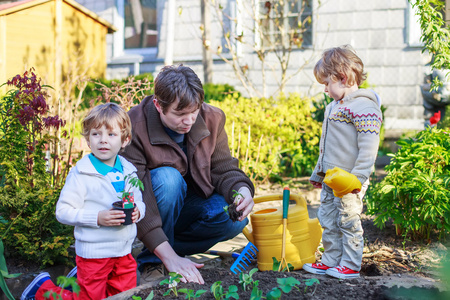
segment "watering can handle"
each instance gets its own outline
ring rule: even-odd
[[[287,219],[288,215],[288,211],[290,195],[290,191],[288,187],[285,187],[283,191],[283,219]]]

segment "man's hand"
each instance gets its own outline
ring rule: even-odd
[[[310,182],[314,187],[315,188],[320,188],[321,190],[322,186],[322,183],[310,180]]]
[[[181,275],[183,277],[179,280],[184,283],[189,282],[204,284],[204,281],[198,269],[204,266],[204,264],[198,264],[194,262],[187,258],[181,257],[176,253],[167,241],[157,246],[154,250],[154,254],[158,256],[161,260],[169,272],[175,272]]]
[[[251,212],[254,206],[254,203],[253,198],[250,191],[247,187],[241,187],[238,192],[238,194],[235,198],[235,202],[238,203],[237,210],[238,211],[243,211],[242,216],[237,220],[242,221],[251,213]]]
[[[109,209],[111,210],[107,210],[99,211],[98,215],[98,219],[97,221],[99,226],[118,226],[125,222],[125,213],[119,210]]]

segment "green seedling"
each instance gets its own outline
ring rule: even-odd
[[[305,285],[306,285],[304,293],[305,292],[306,294],[308,287],[310,287],[317,283],[317,284],[314,289],[311,295],[315,295],[314,294],[317,288],[317,285],[320,284],[320,281],[316,278],[312,278],[308,279],[303,280],[305,281]]]
[[[148,296],[147,296],[145,300],[153,300],[154,296],[154,292],[152,290]],[[133,295],[132,298],[134,300],[141,300],[143,299],[139,296],[137,296]]]
[[[232,299],[230,298],[239,299],[239,296],[237,292],[238,290],[237,286],[233,285],[230,285],[227,292],[225,293],[222,285],[222,281],[217,281],[212,284],[210,290],[216,300],[227,299]]]
[[[195,291],[191,289],[183,288],[177,292],[186,294],[185,300],[186,299],[191,299],[200,298],[200,296],[206,292],[208,291],[204,290],[201,290]]]
[[[279,261],[275,258],[277,257],[272,257],[273,261],[273,265],[272,270],[278,272],[280,267],[281,261]],[[287,266],[282,269],[281,268],[281,272],[289,271],[293,271],[294,270],[294,266],[292,264],[288,263]]]
[[[267,293],[266,298],[268,300],[277,300],[281,298],[282,292],[279,287],[275,287]]]
[[[235,199],[233,203],[236,205],[238,204],[236,200],[237,195],[238,196],[241,196],[243,198],[245,197],[239,192],[233,189],[233,193],[232,197]],[[229,214],[229,204],[228,206],[224,206],[223,208],[226,213]]]
[[[280,299],[282,294],[283,293],[287,293],[291,292],[292,288],[295,288],[299,290],[300,289],[296,286],[300,284],[298,280],[292,277],[287,277],[289,278],[277,278],[277,282],[278,286],[273,288],[272,289],[272,290],[268,292],[266,296],[267,300],[271,300]]]
[[[133,192],[130,192],[131,188],[135,187],[139,188],[143,191],[144,190],[144,186],[141,180],[131,174],[129,174],[124,177],[125,184],[125,188],[124,190],[118,198],[122,201],[123,208],[133,208],[134,206],[134,197]]]
[[[234,199],[232,204],[223,207],[224,211],[229,215],[230,219],[234,222],[238,221],[239,219],[242,215],[242,211],[237,211],[237,207],[239,203],[238,204],[237,196],[241,196],[243,198],[245,197],[239,192],[235,190],[231,190],[235,193],[232,196],[233,200]]]
[[[292,277],[287,277],[289,278],[277,278],[278,287],[285,293],[289,293],[292,289],[292,288],[296,288],[298,289],[297,285],[301,284],[300,283],[298,280]]]
[[[259,281],[255,281],[253,285],[252,291],[250,296],[250,300],[258,300],[263,299],[263,291],[258,288],[259,284]]]
[[[243,272],[239,274],[239,283],[242,287],[245,292],[247,289],[247,287],[253,287],[255,284],[255,282],[252,277],[254,273],[255,273],[259,270],[256,268],[251,269],[248,273]]]
[[[72,288],[73,293],[79,295],[80,289],[79,285],[77,283],[77,278],[73,277],[68,278],[64,276],[59,276],[57,279],[57,284],[62,286],[62,288],[59,294],[53,291],[49,291],[45,292],[43,296],[44,296],[45,299],[58,299],[63,300],[62,296],[65,288],[71,286]]]
[[[174,293],[175,297],[178,297],[178,293],[177,286],[180,281],[180,280],[182,277],[181,275],[175,272],[170,272],[169,274],[169,278],[167,278],[161,281],[159,284],[160,285],[168,284],[169,289],[163,294],[165,296],[170,295],[173,291],[173,295]]]

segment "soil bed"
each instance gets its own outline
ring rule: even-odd
[[[298,289],[294,288],[288,293],[284,293],[280,299],[450,299],[450,295],[441,291],[449,290],[450,276],[441,277],[438,271],[442,266],[443,259],[447,254],[449,245],[438,242],[427,244],[415,241],[404,240],[402,236],[396,236],[394,226],[388,223],[382,231],[373,224],[373,218],[362,213],[362,222],[364,232],[365,246],[361,274],[361,278],[348,280],[339,280],[323,275],[314,275],[301,270],[290,272],[256,272],[253,276],[253,280],[259,281],[259,287],[265,298],[268,291],[277,286],[277,278],[293,277],[299,281]],[[250,299],[250,291],[244,291],[239,283],[239,276],[229,271],[234,259],[230,258],[218,258],[206,263],[201,273],[205,281],[204,285],[179,283],[177,289],[186,288],[196,291],[202,289],[207,291],[199,299],[214,299],[210,289],[213,283],[221,280],[225,293],[232,284],[238,288],[239,299]],[[185,299],[186,294],[179,294],[178,297],[162,296],[168,289],[167,285],[160,286],[158,280],[152,284],[145,285],[109,298],[112,299],[134,299],[138,296],[145,300],[152,290],[156,296],[152,299]],[[39,264],[14,259],[14,255],[9,255],[6,259],[9,273],[23,273],[31,275],[22,281],[31,281],[37,272],[42,271],[38,269]],[[260,185],[256,194],[260,195],[278,193],[284,189],[279,185],[271,185],[266,187]],[[304,184],[289,182],[291,193],[297,193],[308,194],[308,188]],[[318,206],[317,194],[313,196],[305,196],[309,206]],[[310,286],[306,286],[307,280],[316,278],[320,281]],[[65,266],[64,275],[70,270],[70,266]],[[254,261],[247,271],[257,266]],[[321,258],[321,253],[317,251],[317,258]],[[437,240],[434,236],[431,240]]]
[[[288,293],[283,293],[281,299],[450,299],[449,294],[443,291],[442,286],[449,286],[439,281],[434,265],[445,256],[447,249],[443,244],[435,243],[430,245],[408,242],[404,243],[401,237],[395,236],[393,226],[388,224],[386,229],[381,231],[374,226],[371,218],[364,215],[363,220],[366,244],[360,279],[340,280],[324,275],[314,275],[301,270],[290,272],[280,272],[266,271],[253,274],[253,280],[258,281],[264,297],[273,288],[278,286],[277,278],[293,277],[299,281],[298,289],[294,288]],[[204,285],[188,283],[179,283],[177,289],[185,288],[196,291],[202,289],[206,291],[199,299],[215,299],[210,289],[214,282],[221,281],[225,293],[232,284],[238,288],[239,299],[250,299],[251,290],[244,291],[239,282],[240,278],[229,269],[234,260],[227,258],[223,258],[220,265],[200,270],[205,281]],[[145,300],[152,290],[154,294],[154,299],[185,299],[185,294],[180,293],[176,298],[172,292],[169,296],[162,296],[168,289],[167,285],[159,285],[157,281],[147,287],[143,285],[140,290],[131,295],[116,299],[135,299],[132,295],[140,297]],[[313,278],[317,278],[320,282],[307,287],[307,281]],[[247,269],[246,273],[257,265],[255,260]],[[401,285],[402,281],[409,281],[411,285]],[[395,286],[394,281],[401,284]],[[441,290],[437,287],[441,285]]]
[[[288,293],[283,293],[281,299],[396,299],[402,300],[411,299],[450,299],[450,295],[445,291],[449,289],[448,277],[442,278],[439,273],[437,268],[442,267],[442,259],[447,256],[448,246],[438,242],[427,244],[415,241],[406,240],[402,237],[395,234],[395,227],[389,222],[382,231],[373,224],[373,217],[362,213],[365,244],[363,260],[360,279],[340,280],[324,275],[318,275],[310,274],[302,270],[291,272],[276,272],[268,271],[255,273],[252,279],[259,281],[259,287],[265,298],[270,290],[278,285],[277,278],[293,277],[299,281],[298,289],[294,288]],[[235,285],[238,289],[239,299],[250,299],[251,291],[244,291],[239,282],[239,276],[231,272],[230,268],[235,259],[229,258],[216,259],[221,263],[211,266],[207,265],[200,271],[205,281],[204,285],[179,283],[178,289],[184,288],[196,291],[202,289],[206,291],[199,299],[215,299],[210,290],[213,283],[221,280],[225,293],[230,285]],[[184,299],[186,295],[180,293],[178,297],[162,295],[169,289],[167,285],[160,286],[158,281],[148,286],[137,287],[136,293],[114,299],[133,299],[132,295],[140,297],[144,300],[152,290],[156,299]],[[272,194],[276,191],[281,191],[283,187],[270,185],[266,190],[259,190],[257,195]],[[305,196],[310,206],[318,206],[319,202],[316,196]],[[305,195],[305,186],[299,185],[291,189],[291,193],[301,193]],[[309,287],[305,284],[312,278],[316,278],[320,281]],[[247,272],[257,266],[255,261],[247,268]],[[321,253],[317,252],[317,258],[320,259]]]

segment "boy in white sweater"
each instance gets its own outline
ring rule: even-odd
[[[56,216],[59,222],[69,225],[74,226],[77,271],[76,275],[80,289],[79,295],[70,291],[63,291],[63,299],[103,299],[135,287],[137,282],[136,273],[137,264],[131,254],[132,244],[137,234],[136,223],[145,215],[145,207],[139,187],[130,184],[129,178],[137,177],[135,167],[125,159],[118,155],[119,151],[129,143],[131,138],[131,123],[128,115],[119,105],[112,103],[95,106],[82,122],[83,129],[82,134],[85,138],[92,153],[85,156],[70,170],[56,206]],[[22,294],[21,300],[32,299],[44,299],[44,293],[48,291],[60,293],[61,289],[52,282],[48,273],[40,273]],[[121,200],[121,194],[125,191],[133,192],[135,207],[131,217],[132,225],[123,225],[125,216],[124,211],[112,209],[112,203]]]
[[[316,274],[325,274],[341,279],[358,277],[361,266],[364,242],[360,216],[363,206],[362,200],[368,185],[370,175],[378,152],[380,128],[382,121],[379,98],[373,91],[358,88],[366,77],[363,63],[350,46],[343,46],[326,50],[314,68],[314,74],[318,82],[325,85],[325,92],[335,100],[326,107],[320,143],[320,152],[317,164],[310,179],[311,184],[317,188],[322,188],[321,195],[321,202],[318,213],[318,218],[323,229],[322,239],[324,250],[320,263],[302,265],[304,270]],[[323,182],[326,170],[338,167],[356,176],[362,185],[361,190],[354,190],[340,198],[334,195],[333,190]]]

